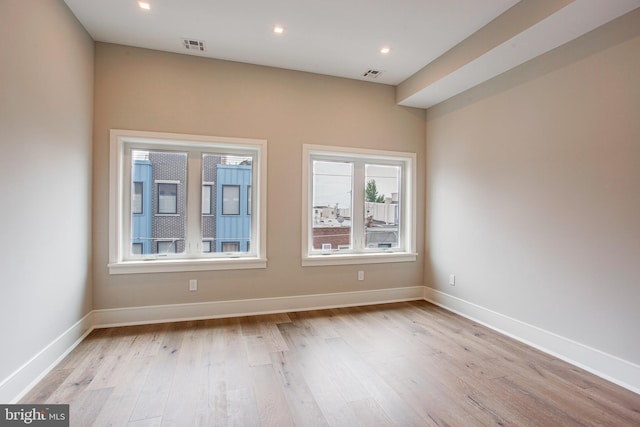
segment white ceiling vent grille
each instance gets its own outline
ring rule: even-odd
[[[370,69],[365,72],[364,72],[362,76],[367,78],[374,79],[378,78],[382,73],[382,71]]]
[[[183,46],[188,50],[193,50],[202,52],[206,51],[205,42],[201,40],[189,39],[182,39],[183,43]]]

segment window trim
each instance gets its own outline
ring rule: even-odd
[[[241,269],[266,268],[266,229],[267,219],[266,202],[267,180],[267,141],[262,139],[237,138],[115,129],[110,129],[109,214],[109,274],[121,274]],[[251,245],[256,251],[241,256],[227,257],[211,257],[201,253],[199,257],[166,257],[151,259],[127,259],[127,250],[122,230],[130,226],[130,219],[124,218],[130,211],[130,202],[125,196],[131,193],[125,187],[131,187],[130,174],[124,171],[131,166],[125,163],[125,151],[132,148],[153,149],[188,150],[189,147],[199,150],[228,150],[239,153],[255,153],[256,159],[253,163],[253,212],[257,220],[251,222],[251,236],[256,241]],[[201,202],[199,196],[197,200],[187,201],[188,205],[195,204],[197,214],[201,216]],[[200,247],[201,237],[189,236],[190,240]],[[201,195],[202,179],[197,186]],[[193,206],[189,206],[189,210],[193,210]]]
[[[417,183],[416,161],[417,157],[415,153],[345,147],[304,144],[302,160],[302,240],[301,244],[302,258],[301,266],[318,266],[360,264],[401,262],[416,262],[418,253],[416,253],[417,229],[415,221],[417,217],[416,187]],[[401,199],[404,203],[401,213],[401,223],[405,225],[400,231],[403,244],[402,248],[390,251],[334,252],[328,254],[322,251],[315,251],[311,250],[313,225],[312,210],[312,163],[313,159],[340,160],[352,159],[368,162],[378,162],[382,164],[394,164],[403,163],[403,173],[401,191]],[[355,200],[352,209],[356,209]]]

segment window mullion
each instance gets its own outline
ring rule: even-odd
[[[364,201],[365,187],[365,162],[362,160],[356,160],[354,163],[354,169],[352,193],[353,212],[352,215],[352,234],[353,250],[360,253],[364,248],[364,229],[365,205]]]
[[[201,231],[202,203],[201,199],[202,195],[202,156],[201,152],[193,150],[189,150],[187,163],[186,202],[187,206],[186,231],[186,239],[185,250],[188,257],[198,256],[202,253],[201,244]]]

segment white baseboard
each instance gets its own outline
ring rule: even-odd
[[[16,403],[20,399],[38,382],[48,373],[72,350],[93,330],[92,312],[90,312],[45,347],[38,353],[0,383],[0,402]]]
[[[425,286],[425,300],[490,328],[585,370],[634,392],[640,394],[640,366],[633,363],[553,333],[496,312],[459,298]]]
[[[424,286],[410,287],[337,293],[236,300],[181,304],[137,307],[99,310],[94,310],[94,328],[105,327],[205,319],[276,313],[356,306],[415,300],[423,300]]]
[[[16,403],[39,381],[48,373],[94,329],[104,327],[228,317],[343,307],[416,300],[423,300],[424,286],[411,287],[312,295],[196,303],[100,310],[90,312],[57,338],[46,346],[37,354],[0,383],[0,402]]]

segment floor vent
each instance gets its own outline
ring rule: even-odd
[[[379,77],[382,73],[382,71],[370,69],[361,75],[364,77],[374,79]]]
[[[200,51],[202,52],[206,50],[204,41],[191,39],[183,39],[183,46],[188,50],[193,50]]]

